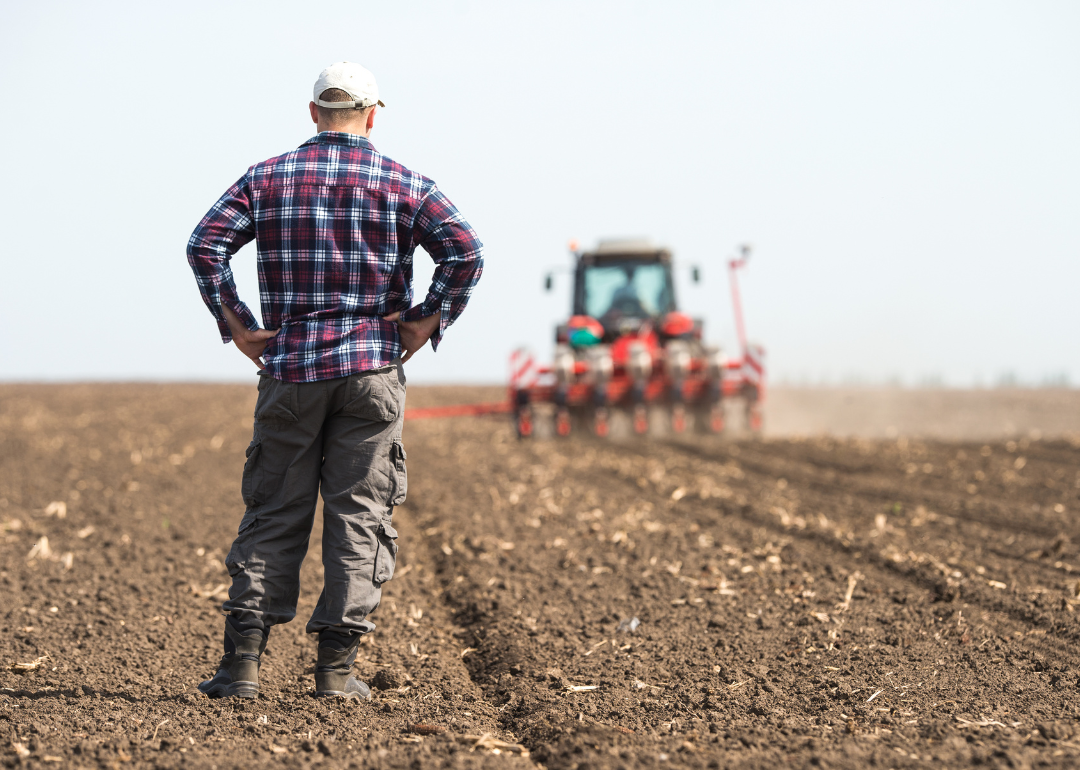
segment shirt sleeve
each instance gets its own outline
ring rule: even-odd
[[[401,320],[410,321],[440,313],[439,327],[431,337],[432,348],[436,350],[446,329],[461,315],[483,270],[482,244],[471,227],[447,198],[434,186],[424,199],[417,213],[415,226],[419,236],[418,243],[431,257],[437,266],[427,294],[423,302],[410,308],[401,314]]]
[[[233,339],[221,306],[228,305],[248,328],[254,330],[259,328],[258,322],[249,308],[238,297],[230,265],[231,258],[240,248],[256,236],[250,208],[250,194],[247,173],[241,179],[228,189],[203,218],[190,237],[187,248],[188,261],[195,275],[203,300],[216,320],[223,342],[228,343]]]

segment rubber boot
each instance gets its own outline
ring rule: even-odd
[[[268,636],[259,629],[252,629],[242,632],[226,620],[225,627],[225,653],[221,659],[217,673],[214,677],[199,684],[198,689],[210,698],[233,697],[255,699],[259,691],[259,670],[261,654],[265,651]]]
[[[371,692],[368,685],[352,676],[351,669],[356,657],[361,634],[347,636],[324,631],[320,636],[315,676],[316,688],[315,697],[335,697],[358,701],[371,699]]]

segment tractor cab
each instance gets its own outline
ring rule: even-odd
[[[573,315],[597,319],[603,327],[605,338],[611,339],[636,330],[646,321],[657,321],[676,309],[670,252],[641,242],[627,241],[605,241],[594,251],[580,253],[575,271]]]

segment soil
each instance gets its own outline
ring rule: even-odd
[[[928,388],[921,389],[858,387],[836,388],[795,388],[782,386],[768,389],[765,427],[767,434],[779,437],[828,434],[877,438],[896,438],[901,436],[956,440],[1006,440],[1020,436],[1035,438],[1045,436],[1080,435],[1080,390],[1059,388],[1023,389],[1000,388],[971,390]]]
[[[405,427],[411,480],[408,502],[394,513],[401,544],[397,574],[373,618],[380,628],[362,644],[355,671],[376,687],[374,701],[358,705],[311,698],[314,644],[302,631],[320,586],[319,538],[312,539],[297,622],[274,629],[262,669],[262,693],[257,701],[208,700],[195,687],[216,668],[223,630],[219,607],[229,580],[222,562],[243,510],[238,483],[251,428],[255,389],[236,385],[98,385],[0,386],[0,763],[7,766],[297,767],[461,768],[824,767],[1066,767],[1080,761],[1080,523],[1080,440],[1049,436],[985,442],[912,439],[676,437],[605,443],[588,437],[519,443],[505,417],[412,421]],[[413,388],[410,406],[472,400],[476,390]]]

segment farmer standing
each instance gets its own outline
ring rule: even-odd
[[[339,62],[320,73],[308,111],[319,133],[295,150],[253,166],[212,207],[191,236],[186,254],[225,343],[231,341],[260,368],[254,428],[241,483],[246,510],[226,562],[232,581],[225,612],[224,654],[216,675],[198,686],[208,697],[257,696],[259,663],[272,627],[295,618],[300,570],[307,548],[319,491],[324,499],[323,561],[325,586],[305,630],[318,634],[315,695],[370,699],[370,688],[350,674],[361,636],[376,627],[367,618],[380,602],[381,586],[393,576],[397,549],[391,512],[405,500],[407,482],[402,427],[406,388],[403,366],[430,338],[433,350],[463,310],[482,270],[482,245],[472,229],[432,181],[379,154],[368,140],[381,102],[373,74],[355,63]],[[234,252],[253,239],[256,243],[263,328],[237,295],[229,263]],[[424,302],[411,307],[412,256],[420,245],[438,265]]]

